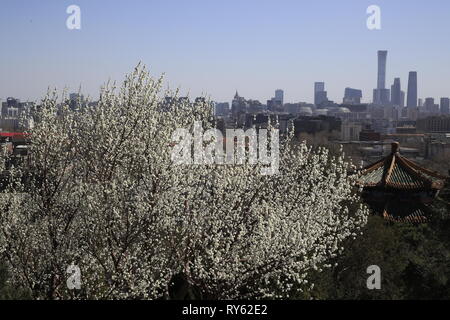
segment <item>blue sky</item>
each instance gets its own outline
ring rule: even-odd
[[[325,1],[207,0],[130,0],[126,1],[84,0],[0,0],[0,100],[10,96],[34,100],[43,96],[48,87],[65,88],[76,92],[81,84],[82,91],[96,98],[100,87],[107,79],[120,80],[140,61],[146,64],[155,77],[165,72],[167,82],[172,87],[180,87],[183,93],[189,92],[192,98],[205,92],[218,101],[231,101],[236,88],[241,95],[266,102],[278,87],[284,89],[286,102],[313,101],[313,81],[325,81],[330,100],[341,101],[346,86],[363,89],[363,100],[369,101],[376,83],[377,50],[388,50],[387,85],[391,85],[394,77],[401,77],[402,88],[406,90],[408,70],[418,71],[419,98],[450,96],[450,0],[411,1],[405,0],[329,0]],[[76,3],[81,9],[81,30],[66,29],[66,7]],[[381,7],[381,30],[368,30],[366,26],[366,8],[373,4]]]

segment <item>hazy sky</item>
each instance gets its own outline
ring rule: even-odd
[[[173,87],[180,87],[183,93],[190,92],[191,98],[206,92],[216,101],[231,101],[236,88],[243,97],[265,101],[274,95],[274,89],[284,88],[286,102],[313,101],[313,81],[324,81],[330,99],[340,103],[346,86],[363,89],[363,100],[371,101],[372,89],[376,86],[377,50],[388,50],[387,83],[389,89],[394,77],[401,77],[402,90],[406,90],[408,70],[418,71],[419,98],[450,96],[450,0],[411,1],[407,0],[329,0],[325,1],[205,0],[70,0],[0,0],[0,99],[4,100],[9,96],[34,100],[43,96],[49,86],[77,91],[80,84],[84,93],[97,97],[99,88],[108,78],[119,81],[140,61],[146,64],[154,76],[166,72],[166,81]],[[69,30],[66,26],[66,7],[76,3],[81,9],[81,30]],[[373,4],[381,7],[381,30],[368,30],[366,26],[366,8]]]

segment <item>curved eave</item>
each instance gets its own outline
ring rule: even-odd
[[[365,182],[360,179],[356,182],[358,186],[373,188],[371,187],[389,188],[401,190],[440,190],[444,187],[447,177],[433,171],[423,168],[397,153],[394,153],[361,170],[361,176],[369,175],[373,171],[384,167],[382,176],[379,181],[373,182]],[[396,173],[394,171],[397,170],[402,170],[407,173],[410,177],[417,181],[411,182],[392,181],[394,179],[400,180],[405,177],[403,172],[403,178],[401,171]]]
[[[405,191],[412,192],[437,191],[440,189],[436,189],[425,186],[419,186],[411,184],[397,184],[391,183],[386,185],[378,184],[372,184],[358,185],[361,187],[366,191],[375,190],[379,191],[392,192],[400,192]]]

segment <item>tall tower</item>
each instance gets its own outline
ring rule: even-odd
[[[417,95],[418,97],[417,88],[417,72],[413,71],[412,71],[410,72],[409,73],[408,82],[407,101],[407,107],[417,107]]]
[[[378,50],[378,63],[377,84],[377,88],[373,92],[373,102],[377,104],[388,104],[390,100],[390,90],[386,88],[386,72],[387,54],[387,50]]]
[[[386,73],[387,52],[387,51],[380,50],[379,52],[378,50],[378,74],[377,85],[377,89],[385,89]]]

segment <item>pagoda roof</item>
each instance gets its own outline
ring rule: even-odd
[[[427,216],[427,211],[428,211],[424,205],[419,203],[402,203],[393,201],[389,201],[385,206],[383,210],[382,215],[386,220],[396,222],[419,223],[425,223],[428,221]]]
[[[439,190],[443,188],[447,177],[435,172],[422,167],[410,160],[402,156],[399,152],[399,144],[395,141],[392,145],[392,151],[390,155],[362,169],[357,181],[360,186],[367,187],[373,187],[403,190]]]
[[[385,220],[393,222],[416,223],[424,223],[428,222],[429,211],[428,206],[418,201],[402,201],[398,199],[389,199],[381,203],[377,202],[369,202],[368,204],[374,214],[382,216]]]

